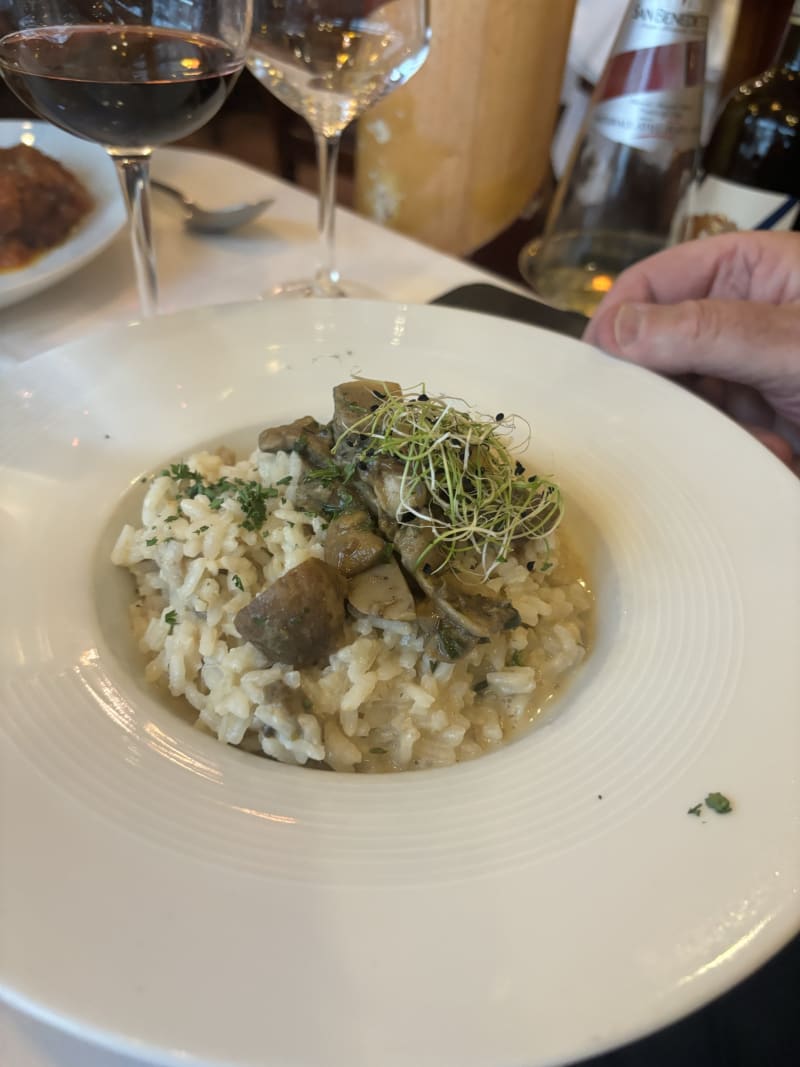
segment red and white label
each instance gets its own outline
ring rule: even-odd
[[[594,94],[594,115],[598,129],[611,140],[645,150],[667,145],[679,152],[699,143],[702,113],[709,0],[665,0],[661,3],[634,2],[619,33],[610,59]]]

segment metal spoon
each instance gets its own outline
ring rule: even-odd
[[[184,212],[186,228],[197,232],[211,234],[221,234],[242,226],[256,218],[275,202],[272,198],[216,209],[209,209],[202,207],[175,188],[161,181],[151,179],[152,188],[168,195],[181,204]]]

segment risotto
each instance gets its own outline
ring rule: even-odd
[[[305,489],[314,466],[307,447],[263,449],[238,460],[225,449],[198,452],[151,478],[144,496],[140,525],[123,527],[112,552],[113,563],[131,570],[137,590],[130,610],[133,633],[146,659],[146,680],[186,700],[197,713],[197,724],[223,741],[286,763],[347,771],[371,772],[447,766],[492,751],[535,720],[558,687],[585,657],[592,602],[585,577],[560,528],[540,537],[526,536],[491,555],[474,589],[481,619],[471,626],[468,606],[459,605],[458,625],[441,621],[440,584],[432,587],[433,610],[422,610],[425,597],[410,576],[405,593],[377,603],[373,585],[393,568],[402,530],[393,518],[394,542],[383,542],[383,552],[357,573],[332,567],[333,510],[310,507]],[[285,641],[288,623],[264,642],[248,628],[276,613],[274,593],[287,586],[287,576],[313,574],[318,568],[333,575],[334,600],[343,604],[333,640],[310,653],[283,643],[275,653],[274,640]],[[325,594],[314,590],[299,626],[306,638],[322,623]],[[462,564],[473,578],[477,567],[474,553],[465,553]],[[485,622],[497,604],[507,613],[496,626]],[[406,510],[399,513],[403,524],[419,522]],[[428,583],[440,568],[424,564]]]

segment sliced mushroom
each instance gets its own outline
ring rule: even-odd
[[[234,624],[241,637],[255,645],[273,662],[287,663],[299,668],[310,666],[323,661],[342,644],[344,638],[346,582],[337,572],[322,560],[311,558],[288,571],[237,613]]]
[[[414,524],[400,525],[394,536],[394,544],[404,567],[425,595],[431,599],[439,615],[450,620],[453,625],[477,638],[486,638],[498,632],[518,626],[521,620],[518,613],[511,604],[485,592],[477,592],[460,581],[456,574],[448,568],[441,569],[444,558],[441,548],[433,544],[434,538],[431,528]]]
[[[433,659],[449,662],[455,662],[473,649],[480,639],[467,631],[439,611],[432,600],[426,598],[417,604],[417,618],[422,632],[428,636],[425,645],[425,653]]]
[[[387,553],[391,551],[385,540],[375,531],[373,522],[368,512],[363,509],[344,513],[332,519],[326,532],[325,549],[325,561],[346,577],[352,577],[373,566],[380,561],[387,559]]]
[[[442,615],[447,617],[452,623],[479,639],[486,638],[505,630],[513,629],[520,625],[521,620],[518,612],[510,603],[495,597],[465,589],[453,573],[448,573],[443,576],[441,584],[432,596],[433,601]]]
[[[396,550],[406,571],[426,594],[431,595],[436,591],[437,580],[433,576],[433,572],[439,570],[445,560],[444,551],[438,546],[434,545],[434,536],[432,528],[418,523],[400,524],[395,531],[393,541]]]
[[[260,432],[258,441],[259,449],[264,452],[290,451],[299,452],[314,468],[332,463],[330,427],[322,425],[311,416],[304,416],[289,424],[266,428]]]
[[[377,459],[370,461],[358,472],[360,481],[371,485],[379,510],[392,519],[399,519],[408,509],[421,510],[429,500],[429,493],[422,481],[412,488],[403,485],[404,465],[398,460],[379,456]]]
[[[333,514],[359,505],[360,501],[342,479],[329,476],[329,469],[325,468],[325,478],[316,478],[314,470],[308,471],[300,478],[295,495],[295,503],[298,508],[317,513],[322,512]]]
[[[348,430],[355,423],[366,416],[388,394],[401,395],[402,389],[398,383],[366,379],[357,379],[337,385],[333,390],[334,409],[333,424],[334,436],[337,438]]]
[[[394,621],[413,621],[416,617],[416,610],[413,595],[398,564],[392,560],[385,563],[379,564],[357,575],[350,581],[347,599],[351,606],[362,615],[375,616]]]

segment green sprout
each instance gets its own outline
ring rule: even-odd
[[[402,463],[398,522],[416,522],[430,526],[435,537],[429,551],[439,547],[445,558],[437,570],[452,564],[461,553],[478,552],[484,574],[488,576],[497,564],[509,555],[512,543],[520,539],[543,538],[553,532],[563,517],[563,500],[558,486],[536,475],[528,476],[515,454],[527,447],[530,431],[521,445],[513,448],[506,440],[516,431],[518,416],[489,416],[470,411],[461,399],[445,396],[429,397],[422,387],[384,395],[367,414],[350,425],[334,444],[334,454],[344,443],[358,438],[360,464],[386,456]],[[412,502],[420,498],[420,486],[426,490],[424,507],[415,507]]]

